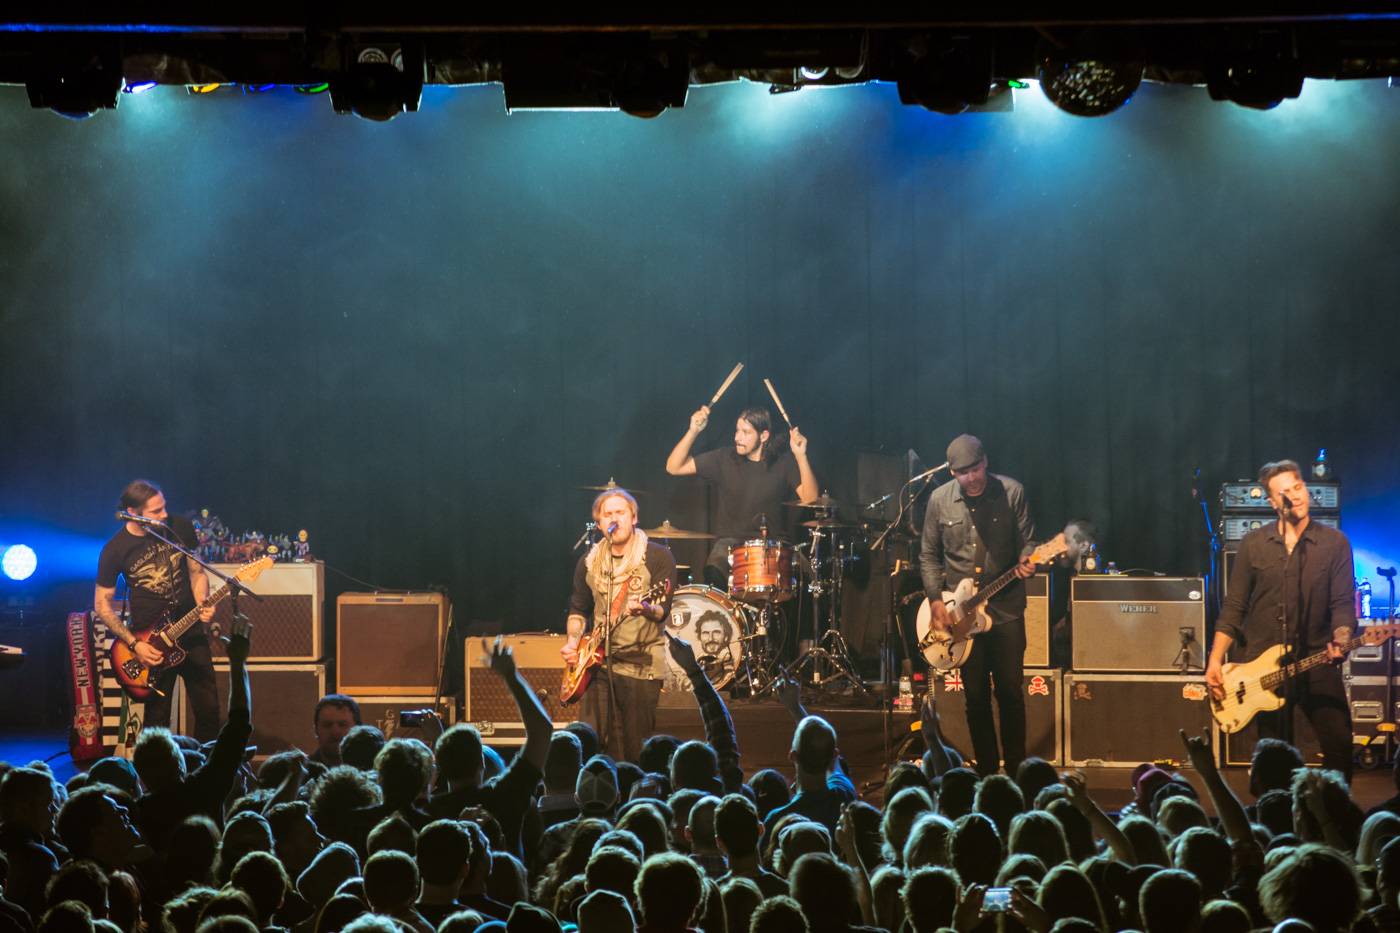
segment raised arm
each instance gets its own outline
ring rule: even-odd
[[[709,406],[705,405],[692,414],[687,430],[668,456],[666,463],[666,472],[671,475],[693,475],[697,472],[694,458],[690,455],[694,442],[707,425],[710,412]]]
[[[688,676],[704,723],[706,741],[716,752],[721,779],[726,793],[737,793],[743,782],[743,775],[734,725],[724,702],[708,679],[695,656],[693,648],[688,642],[666,632],[669,654]]]
[[[552,722],[538,697],[517,670],[512,648],[504,643],[501,636],[497,636],[493,643],[483,639],[482,643],[492,670],[503,680],[511,694],[521,715],[526,735],[520,756],[542,772],[553,733]]]
[[[808,457],[808,439],[795,427],[791,427],[789,438],[789,446],[799,471],[799,484],[794,488],[798,500],[802,502],[812,502],[819,497],[819,487]]]
[[[1139,864],[1139,858],[1133,846],[1126,836],[1089,795],[1084,774],[1078,770],[1063,775],[1062,779],[1069,792],[1069,799],[1073,806],[1086,817],[1095,833],[1103,838],[1118,859],[1132,865]]]

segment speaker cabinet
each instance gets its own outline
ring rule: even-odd
[[[1026,752],[1028,756],[1038,756],[1055,765],[1062,763],[1063,735],[1061,725],[1061,697],[1062,675],[1058,669],[1025,669],[1022,689],[1025,701],[1027,734]],[[945,674],[929,674],[944,738],[969,760],[974,754],[966,713],[966,694],[961,672],[956,670]],[[1000,736],[999,712],[994,698],[993,715]]]
[[[257,759],[262,760],[275,753],[297,748],[310,753],[316,749],[313,719],[316,704],[326,691],[326,664],[248,664],[253,732],[248,744],[257,746]],[[178,732],[188,735],[193,733],[194,717],[180,679],[172,698],[172,708],[179,711],[175,722]],[[229,695],[230,672],[228,662],[215,662],[215,672],[222,718],[226,713]]]
[[[1065,674],[1065,698],[1066,765],[1131,768],[1146,762],[1185,759],[1185,753],[1178,731],[1184,729],[1188,735],[1213,735],[1214,723],[1208,705],[1204,677],[1196,676],[1133,674],[1100,674],[1074,672]]]
[[[1357,667],[1365,671],[1366,659],[1358,661],[1348,658],[1344,672],[1344,682],[1352,723],[1354,758],[1364,768],[1371,768],[1389,759],[1392,749],[1395,725],[1400,719],[1400,678],[1353,674]],[[1241,731],[1231,735],[1222,735],[1222,753],[1226,766],[1249,766],[1259,736],[1257,716]],[[1293,724],[1293,745],[1298,748],[1306,765],[1322,765],[1322,751],[1312,727],[1301,710],[1295,707],[1292,712]],[[1377,647],[1388,649],[1389,643]]]
[[[1071,581],[1072,621],[1072,669],[1079,671],[1134,672],[1203,672],[1205,659],[1205,594],[1201,577],[1186,578],[1107,576],[1076,576]]]
[[[468,638],[464,658],[465,708],[463,720],[475,726],[489,745],[516,746],[524,743],[524,726],[515,701],[505,684],[489,667],[481,638]],[[580,703],[564,706],[559,699],[564,664],[560,651],[567,638],[561,634],[518,634],[503,636],[503,642],[512,649],[518,671],[543,704],[557,729],[577,719]]]
[[[324,563],[317,561],[308,563],[278,563],[263,572],[249,587],[263,599],[240,598],[239,608],[253,626],[255,635],[251,640],[250,662],[270,662],[321,661],[323,655]],[[227,599],[218,603],[213,620],[227,633],[232,619],[231,603]],[[210,637],[211,649],[216,660],[227,658],[223,641]],[[242,565],[236,564],[215,564],[216,568],[230,575]],[[219,585],[219,580],[210,577],[211,589]]]
[[[447,624],[448,606],[446,596],[439,593],[344,593],[337,600],[336,676],[339,692],[355,696],[429,696],[435,693],[441,668],[441,651]]]
[[[1023,663],[1026,668],[1045,668],[1050,666],[1050,639],[1049,576],[1045,574],[1037,574],[1025,580],[1027,603],[1025,611],[1026,647]]]

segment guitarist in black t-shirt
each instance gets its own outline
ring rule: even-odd
[[[127,521],[101,550],[94,599],[95,613],[116,639],[129,646],[142,663],[154,667],[164,658],[156,646],[138,640],[134,634],[168,618],[177,618],[207,601],[210,585],[202,567],[147,532],[143,525]],[[146,701],[144,726],[169,726],[171,695],[177,676],[182,678],[195,718],[195,737],[204,742],[216,738],[219,728],[219,706],[210,647],[204,628],[197,625],[178,641],[188,656],[178,667],[161,671],[155,678],[155,691]],[[153,521],[167,523],[173,538],[192,550],[198,545],[193,525],[187,517],[169,517],[161,488],[147,481],[135,480],[121,492],[120,508]],[[128,628],[115,611],[114,600],[118,576],[126,579],[132,623]],[[213,604],[200,608],[199,617],[206,624],[214,614]]]

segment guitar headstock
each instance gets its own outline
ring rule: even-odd
[[[271,555],[264,556],[241,566],[234,572],[233,577],[241,582],[249,582],[255,580],[265,571],[275,565],[275,558]]]
[[[1400,624],[1391,624],[1389,625],[1373,625],[1363,626],[1359,634],[1361,641],[1367,645],[1374,645],[1379,644],[1393,637],[1400,637]]]
[[[1029,560],[1035,565],[1047,564],[1069,552],[1070,548],[1063,530],[1053,538],[1036,547],[1029,556]]]

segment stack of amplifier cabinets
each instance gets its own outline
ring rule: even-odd
[[[275,563],[248,585],[261,599],[240,597],[238,609],[252,625],[248,668],[251,686],[254,731],[249,743],[258,747],[258,759],[293,748],[314,751],[313,713],[317,701],[328,689],[328,670],[323,639],[324,563],[316,561]],[[229,666],[223,642],[211,637],[221,714],[229,698]],[[180,732],[192,735],[195,722],[180,680],[172,703],[178,712],[174,723]],[[226,634],[232,620],[231,603],[227,598],[218,604],[213,622]],[[215,568],[230,576],[240,568],[238,564],[214,564]],[[211,589],[220,583],[211,579]]]
[[[1025,680],[1022,688],[1027,714],[1027,753],[1061,766],[1132,768],[1143,762],[1182,758],[1179,728],[1194,734],[1210,731],[1212,723],[1204,681],[1205,602],[1202,578],[1142,577],[1113,574],[1092,574],[1069,577],[1072,630],[1071,668],[1064,671],[1050,666],[1050,575],[1040,573],[1027,581]],[[965,701],[960,671],[930,677],[945,737],[966,754],[973,750],[965,720]]]

